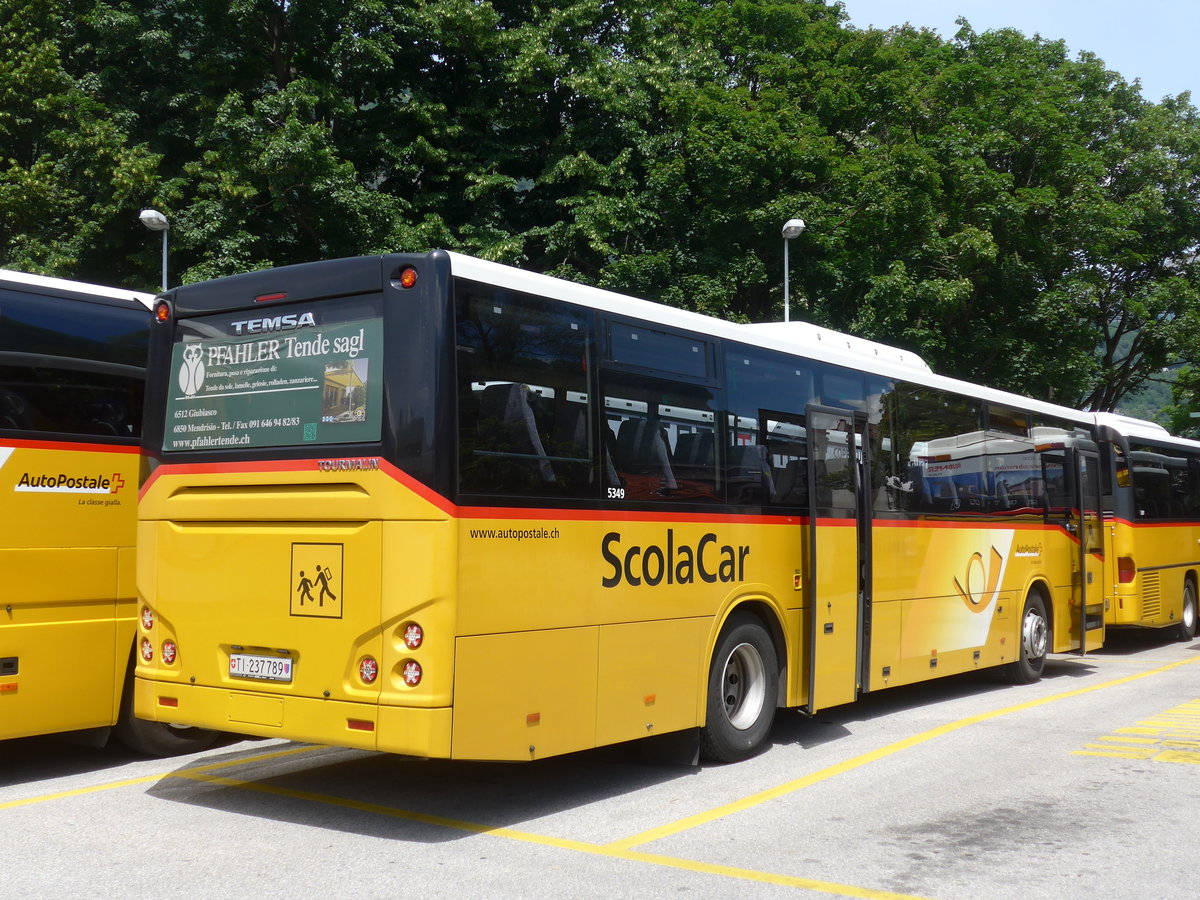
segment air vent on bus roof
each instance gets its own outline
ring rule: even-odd
[[[790,344],[811,356],[830,352],[850,355],[866,360],[882,361],[926,372],[933,370],[917,353],[826,329],[808,322],[781,322],[743,324],[740,328]]]

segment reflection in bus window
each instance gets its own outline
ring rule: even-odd
[[[808,404],[816,399],[814,384],[814,364],[780,354],[744,347],[732,347],[725,353],[725,370],[729,393],[728,439],[726,476],[729,502],[741,505],[775,505],[808,506],[807,470],[808,458],[804,413]]]
[[[603,430],[606,482],[609,488],[622,491],[625,499],[690,501],[719,499],[720,484],[717,467],[716,398],[714,390],[704,386],[649,378],[619,371],[603,370],[601,391],[604,397],[604,426]]]
[[[589,441],[590,405],[587,382],[587,360],[590,349],[588,318],[581,311],[525,295],[460,281],[457,300],[457,354],[459,375],[460,487],[463,492],[533,496],[589,496],[598,491]]]
[[[98,436],[132,439],[140,434],[142,413],[147,322],[143,313],[129,309],[90,305],[82,316],[78,302],[59,297],[30,295],[0,289],[0,429]]]
[[[1183,519],[1195,515],[1200,508],[1200,461],[1150,445],[1132,444],[1129,463],[1135,504],[1135,516],[1151,520]]]

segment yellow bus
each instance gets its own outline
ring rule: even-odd
[[[1107,625],[1165,629],[1179,640],[1191,640],[1197,633],[1197,580],[1200,573],[1200,442],[1174,436],[1154,423],[1112,415],[1100,415],[1101,432],[1112,454],[1113,496],[1105,511],[1111,546],[1111,580],[1114,596],[1106,612]]]
[[[122,741],[141,753],[162,754],[204,748],[214,735],[134,720],[131,709],[132,657],[134,643],[136,502],[140,467],[139,445],[152,295],[0,270],[0,498],[0,566],[4,588],[0,606],[0,739],[85,730],[89,739],[104,740],[113,726]]]
[[[1039,678],[1048,652],[1095,649],[1103,641],[1105,582],[1099,451],[1091,415],[938,376],[911,353],[797,323],[740,325],[447,252],[317,262],[183,286],[157,300],[146,411],[146,447],[158,458],[139,503],[140,654],[135,691],[137,715],[244,733],[440,758],[528,760],[665,733],[695,735],[706,759],[731,762],[763,749],[779,706],[813,713],[874,691],[992,667],[1023,683]]]

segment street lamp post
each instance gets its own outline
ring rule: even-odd
[[[805,224],[803,220],[798,218],[793,218],[784,223],[782,230],[782,236],[784,240],[784,278],[783,282],[784,294],[784,322],[790,321],[789,272],[789,244],[791,239],[799,236],[805,229]]]
[[[166,292],[168,285],[168,233],[170,225],[166,216],[155,209],[145,208],[139,214],[139,218],[143,225],[153,231],[160,231],[162,235],[162,291]]]

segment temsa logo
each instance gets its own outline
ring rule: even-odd
[[[237,321],[231,323],[236,335],[296,330],[305,327],[315,327],[315,319],[312,311],[296,314],[290,314]]]

